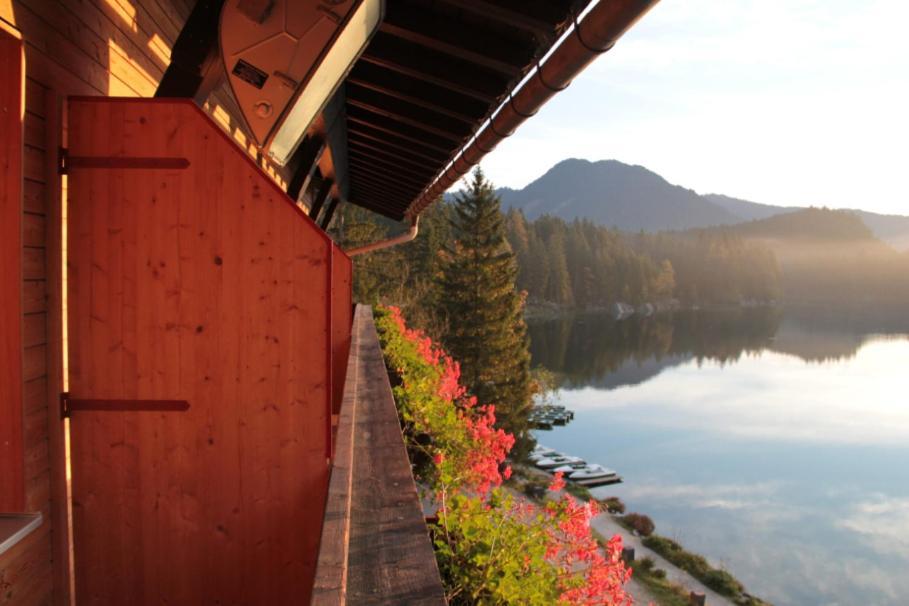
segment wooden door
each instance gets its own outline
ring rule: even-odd
[[[306,604],[311,589],[327,486],[331,404],[331,241],[196,106],[184,101],[98,98],[69,101],[68,301],[75,586],[78,604]]]

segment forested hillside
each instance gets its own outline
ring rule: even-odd
[[[718,194],[701,195],[690,189],[667,182],[664,178],[644,167],[626,164],[615,160],[592,161],[571,158],[560,162],[522,189],[500,188],[503,210],[514,208],[523,211],[526,218],[531,221],[548,214],[570,222],[576,218],[590,220],[599,225],[632,232],[643,231],[653,232],[729,225],[791,213],[804,207],[762,204]],[[874,213],[861,210],[847,211],[858,216],[877,238],[902,251],[909,250],[909,217]],[[857,199],[854,206],[860,206],[866,201]]]
[[[842,306],[872,306],[882,309],[909,309],[909,252],[900,252],[876,238],[860,217],[850,211],[810,208],[724,228],[723,232],[731,231],[746,241],[772,250],[780,264],[782,291],[786,302]],[[707,230],[717,235],[722,230]]]
[[[636,304],[677,299],[684,305],[716,304],[737,304],[747,301],[772,301],[780,296],[778,268],[774,256],[766,247],[748,243],[730,231],[703,231],[687,233],[629,234],[596,225],[586,220],[567,221],[547,216],[529,222],[520,211],[512,209],[506,215],[509,241],[517,256],[519,266],[518,287],[526,290],[531,301],[579,307],[601,307],[617,302]]]
[[[900,253],[875,238],[866,225],[852,212],[811,208],[736,225],[680,232],[630,233],[596,225],[590,220],[569,221],[544,215],[533,222],[513,208],[504,215],[507,238],[518,262],[517,288],[526,292],[530,303],[579,308],[607,307],[618,301],[633,305],[677,300],[682,306],[723,305],[770,301],[838,306],[875,306],[881,308],[909,308],[909,253]],[[444,244],[452,240],[450,203],[438,202],[424,215],[417,241],[356,259],[355,297],[361,301],[386,301],[402,305],[415,322],[436,334],[443,334],[446,320],[427,311],[438,308],[438,283]],[[353,245],[380,239],[402,227],[351,207],[343,216],[343,244]]]

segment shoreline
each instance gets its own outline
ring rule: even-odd
[[[574,485],[569,482],[566,487],[556,493],[547,493],[544,499],[549,499],[566,495],[581,501],[592,499],[602,507],[601,512],[591,519],[591,528],[601,539],[606,540],[617,534],[622,537],[623,547],[630,547],[634,549],[634,566],[635,570],[630,583],[634,583],[634,591],[628,591],[636,596],[636,604],[641,597],[645,602],[661,606],[665,603],[679,603],[677,599],[673,602],[663,601],[654,595],[647,583],[635,579],[642,574],[638,569],[642,560],[649,559],[654,563],[650,570],[661,570],[665,572],[664,578],[668,585],[680,588],[687,594],[693,592],[704,594],[707,606],[739,606],[743,603],[751,603],[771,605],[747,593],[742,595],[750,596],[756,602],[743,602],[721,594],[707,586],[692,574],[676,565],[654,550],[644,545],[644,539],[621,524],[618,519],[621,515],[610,512],[605,505],[605,499],[594,498],[585,487]],[[512,488],[519,497],[533,500],[537,500],[525,492],[524,487],[535,478],[548,482],[552,481],[552,475],[526,463],[512,463],[515,473],[512,479]],[[678,594],[680,600],[687,599]]]

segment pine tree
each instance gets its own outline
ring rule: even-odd
[[[531,387],[529,341],[523,315],[523,298],[515,289],[517,270],[515,257],[505,237],[505,228],[499,199],[478,168],[467,190],[456,196],[451,222],[453,242],[446,248],[440,279],[441,294],[440,303],[448,320],[448,330],[443,339],[446,350],[461,363],[462,376],[471,393],[482,403],[495,405],[500,426],[510,431],[520,433],[525,429],[526,409],[530,406]]]

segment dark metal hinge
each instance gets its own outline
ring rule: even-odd
[[[69,418],[71,412],[69,406],[69,392],[61,392],[60,397],[60,407],[61,419]]]
[[[58,150],[58,173],[62,175],[68,174],[69,168],[69,158],[68,149],[64,147],[60,147]]]

